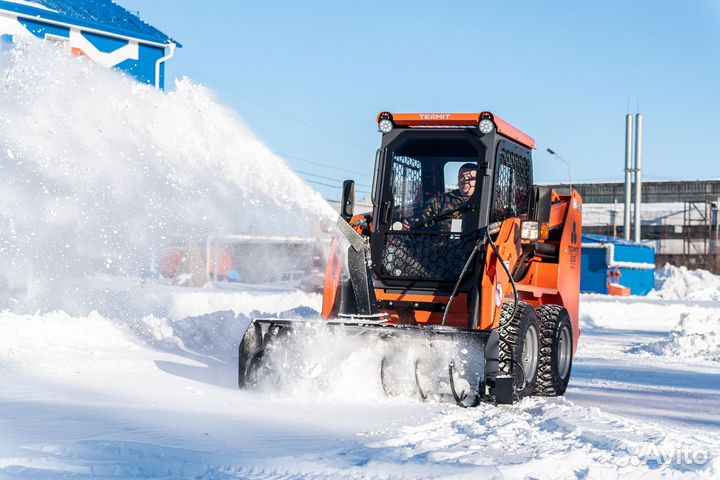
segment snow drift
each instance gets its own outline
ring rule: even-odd
[[[697,362],[709,362],[720,363],[720,311],[702,315],[694,313],[684,313],[676,327],[670,333],[670,337],[630,349],[632,353],[645,353],[677,359],[691,360]]]
[[[104,69],[82,59],[75,59],[51,44],[31,40],[0,53],[0,170],[0,306],[50,308],[66,302],[80,291],[66,280],[87,277],[97,272],[131,276],[144,275],[151,267],[150,259],[173,234],[202,239],[209,234],[243,233],[273,235],[314,235],[318,229],[318,218],[330,221],[333,212],[325,201],[252,134],[237,115],[219,103],[209,90],[186,79],[177,82],[173,92],[162,93],[111,70]]]
[[[720,276],[715,275],[708,271],[704,270],[688,270],[685,266],[677,267],[667,263],[663,268],[656,272],[656,281],[655,290],[649,296],[671,300],[688,300],[711,301],[720,301]]]

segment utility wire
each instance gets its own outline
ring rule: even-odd
[[[313,180],[306,179],[302,179],[305,181],[311,184],[323,186],[336,189],[341,189],[341,187],[336,185],[333,185]]]
[[[240,96],[256,104],[303,126],[311,130],[313,130],[339,141],[355,147],[371,154],[372,151],[360,145],[326,131],[318,128],[304,121],[290,115],[252,97],[216,79],[196,70],[181,62],[175,61],[174,63],[183,67],[207,79],[212,81],[225,90]],[[304,159],[289,154],[275,153],[278,155],[298,161],[348,173],[370,177],[369,173],[346,169]],[[304,178],[304,180],[309,183],[335,189],[341,190],[342,187]],[[302,171],[296,171],[297,173],[327,180],[336,181],[341,180],[333,178]],[[357,186],[370,188],[368,184],[356,183]],[[370,193],[369,190],[357,189],[358,193]]]
[[[180,62],[175,61],[174,63],[178,64],[195,73],[217,83],[221,87],[233,93],[240,95],[249,100],[291,120],[296,122],[310,129],[322,133],[342,142],[347,143],[369,153],[373,153],[366,148],[330,133],[317,128],[308,123],[291,116],[273,107],[251,97],[246,94],[235,89],[219,81]],[[340,168],[318,162],[308,160],[291,155],[286,154],[276,153],[278,155],[296,160],[302,162],[349,173],[366,176],[371,176],[366,172],[362,172]]]
[[[342,186],[333,185],[317,181],[306,179],[304,179],[306,182],[311,184],[323,186],[339,190],[342,190]],[[368,191],[360,189],[355,190],[359,193],[371,193]]]
[[[240,96],[252,102],[277,114],[307,128],[366,152],[372,153],[372,151],[363,146],[338,136],[330,132],[320,129],[313,125],[290,115],[274,107],[256,99],[216,79],[194,69],[181,62],[175,60],[174,63],[187,69],[213,82],[223,89]]]
[[[327,168],[347,173],[350,173],[358,175],[362,175],[368,177],[372,176],[369,173],[346,169],[329,165],[314,161],[307,160],[296,156],[282,153],[274,152],[277,155],[287,158],[306,163],[324,167]]]
[[[343,180],[335,178],[319,175],[308,172],[297,170],[293,170],[297,173],[302,175],[306,175],[319,178],[321,179],[342,182]],[[355,185],[358,186],[363,187],[370,188],[370,185],[359,183],[356,182]]]

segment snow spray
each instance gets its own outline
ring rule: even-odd
[[[53,43],[21,39],[12,47],[0,52],[0,169],[0,308],[31,309],[63,308],[93,275],[104,273],[126,278],[147,275],[162,245],[173,235],[201,238],[216,234],[293,235],[312,236],[323,225],[333,221],[333,211],[326,202],[255,136],[234,112],[220,103],[208,89],[186,78],[176,82],[174,90],[166,93],[141,84],[124,75],[72,57]]]

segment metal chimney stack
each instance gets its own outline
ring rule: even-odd
[[[625,240],[630,240],[631,236],[631,205],[633,160],[633,145],[632,141],[633,133],[633,114],[626,114],[626,121],[625,154],[625,184],[624,207],[624,218],[623,231]]]
[[[635,217],[634,226],[634,241],[639,243],[641,240],[641,215],[642,193],[642,151],[643,119],[642,114],[638,113],[635,118],[636,122],[635,129],[635,203],[634,215]]]

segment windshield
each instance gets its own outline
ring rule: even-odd
[[[467,229],[466,221],[477,196],[475,190],[480,187],[477,179],[478,151],[469,140],[461,138],[409,138],[392,152],[391,184],[394,208],[392,230],[399,230],[460,232]]]

